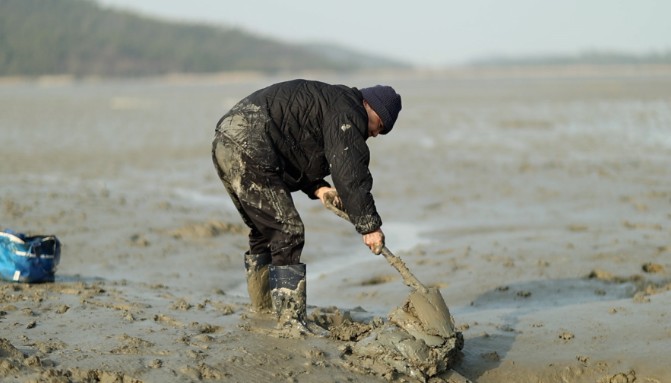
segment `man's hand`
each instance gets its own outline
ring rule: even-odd
[[[379,228],[372,232],[363,235],[363,241],[369,248],[374,254],[379,255],[382,251],[382,249],[385,245],[385,236],[381,229]]]
[[[339,197],[335,188],[329,187],[321,187],[315,191],[315,194],[326,207],[327,201],[337,208],[342,210],[342,205]]]

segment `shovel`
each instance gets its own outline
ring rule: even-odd
[[[408,330],[413,333],[420,332],[430,336],[436,336],[445,339],[455,336],[454,321],[444,300],[438,288],[428,288],[417,279],[409,270],[401,258],[393,254],[387,247],[383,246],[381,253],[385,258],[400,274],[405,284],[413,289],[403,309],[403,314],[395,313],[394,317]],[[336,193],[328,193],[323,200],[326,207],[340,217],[349,221],[349,216],[336,205]],[[413,322],[413,317],[419,321],[419,330],[417,324]]]

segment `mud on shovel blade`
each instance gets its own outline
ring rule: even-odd
[[[409,270],[401,258],[395,255],[384,245],[381,253],[385,258],[400,274],[405,284],[413,289],[413,292],[409,295],[407,303],[410,307],[406,310],[419,320],[427,333],[445,338],[449,338],[455,335],[453,319],[439,289],[435,288],[428,288],[417,279]],[[337,215],[345,220],[349,221],[349,217],[346,213],[336,206],[334,199],[336,195],[328,195],[325,199],[325,206]]]

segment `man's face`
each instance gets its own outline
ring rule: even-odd
[[[365,100],[364,102],[365,108],[367,112],[368,116],[368,137],[375,137],[379,135],[384,129],[384,127],[381,119],[379,116]]]

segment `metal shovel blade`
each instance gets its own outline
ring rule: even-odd
[[[428,288],[424,285],[412,274],[403,261],[399,257],[395,255],[385,246],[381,251],[387,261],[399,272],[403,279],[404,283],[413,289],[408,298],[406,311],[420,321],[424,330],[429,334],[439,336],[443,338],[448,338],[454,335],[454,326],[453,319],[439,289],[437,288]]]
[[[449,338],[453,336],[455,332],[453,319],[439,289],[435,288],[429,288],[425,291],[414,290],[408,297],[408,301],[411,306],[415,316],[422,324],[424,329],[428,334],[435,335],[445,338]]]

